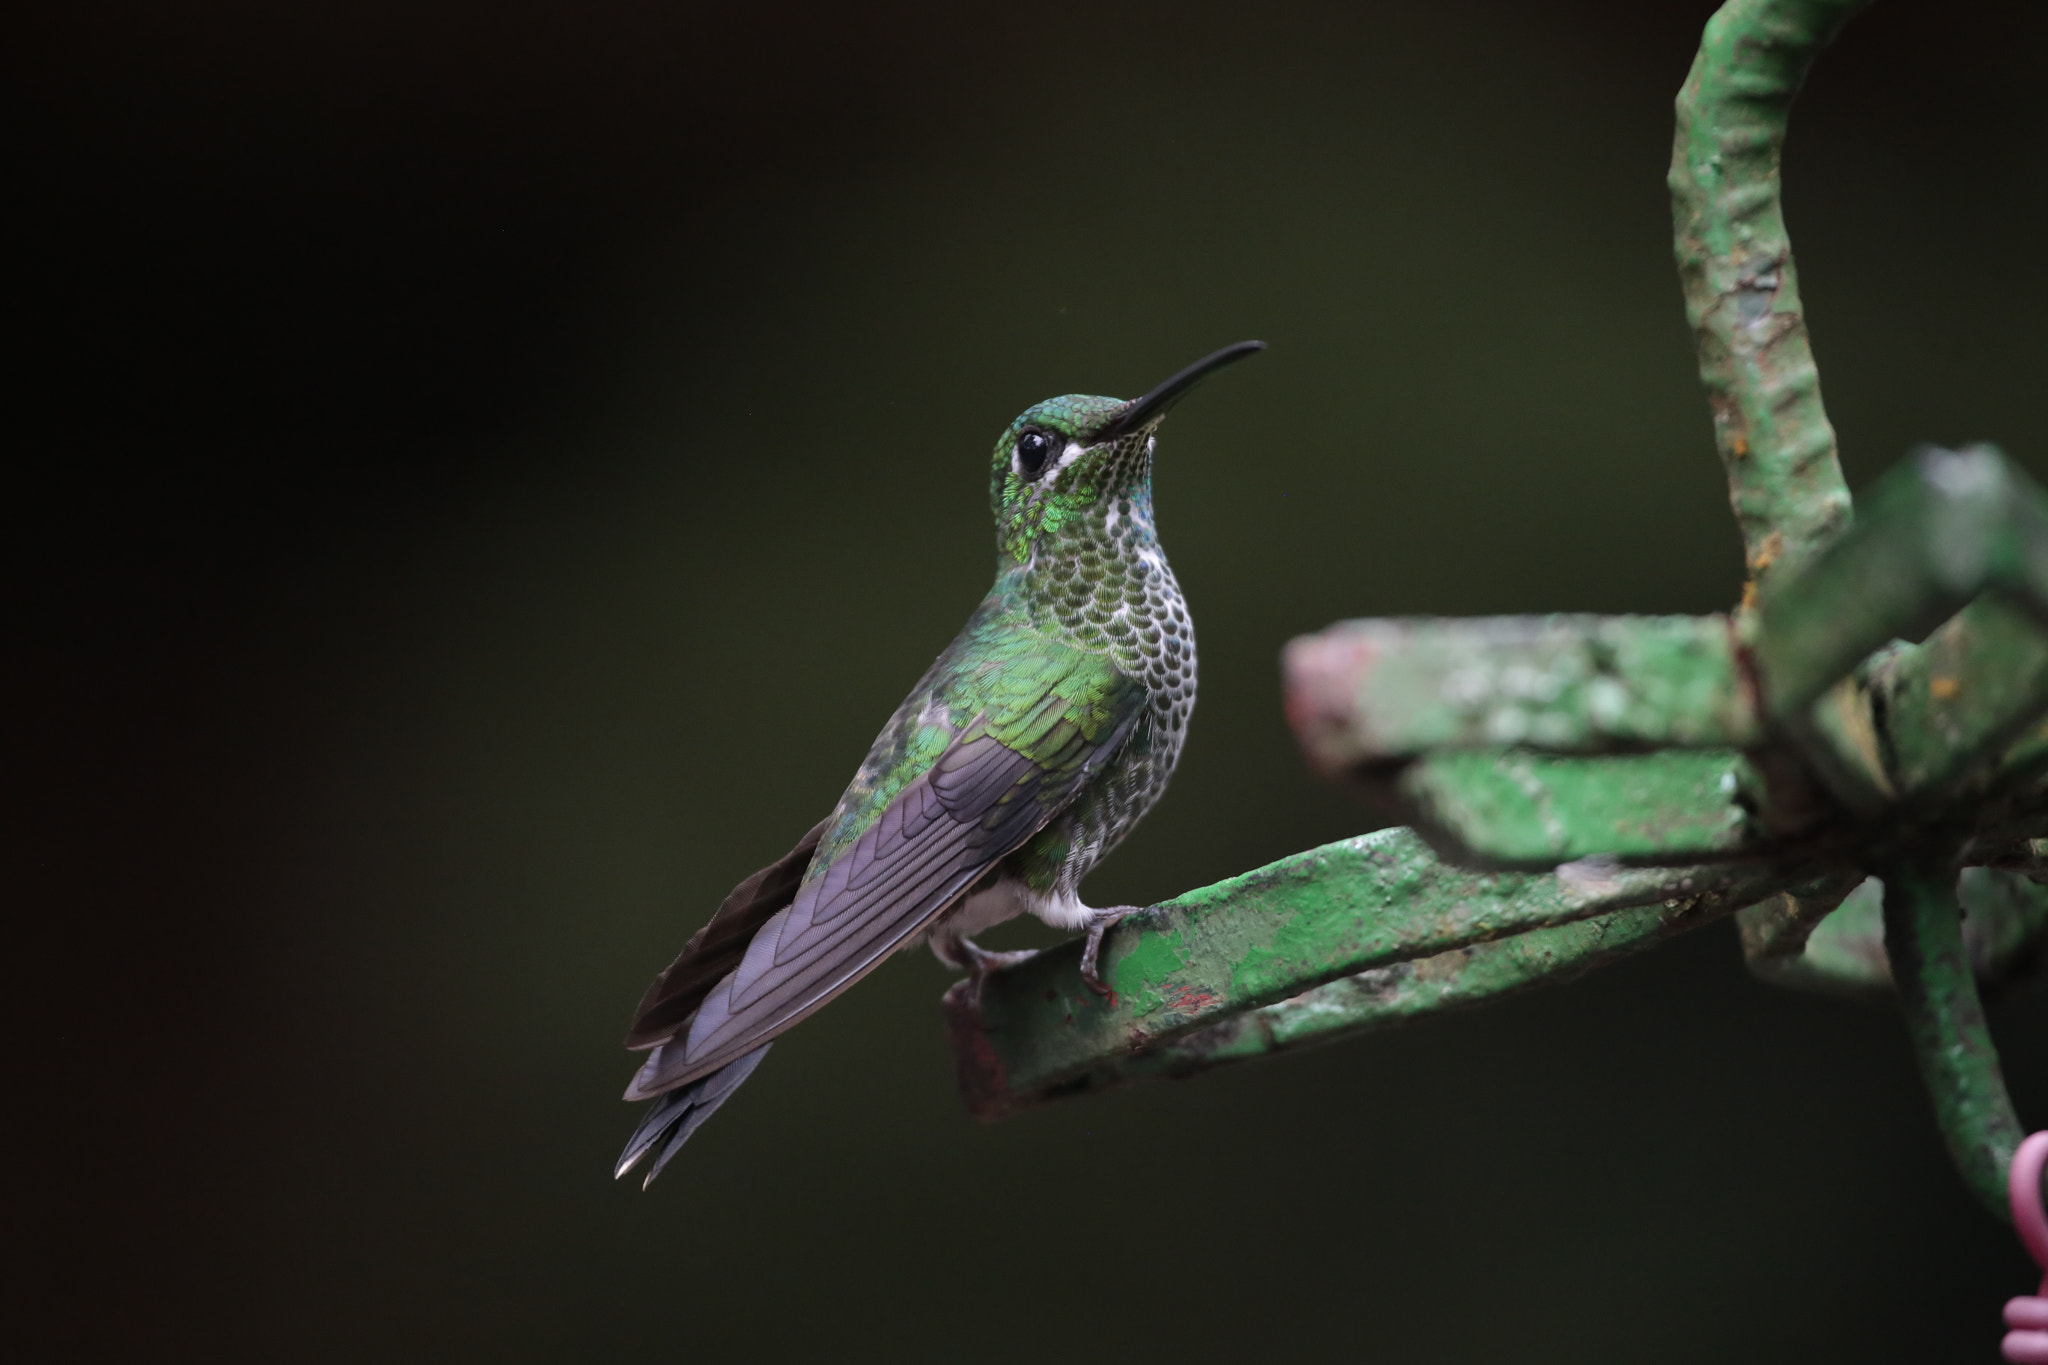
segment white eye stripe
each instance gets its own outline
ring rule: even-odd
[[[1042,483],[1049,482],[1052,476],[1072,465],[1088,448],[1079,443],[1070,441],[1064,448],[1057,462],[1045,466],[1035,477],[1035,481]],[[1034,476],[1027,473],[1022,465],[1020,452],[1013,449],[1012,470],[1017,476],[1028,481],[1034,481]]]

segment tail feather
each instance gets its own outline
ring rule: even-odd
[[[751,1074],[773,1044],[765,1044],[695,1082],[656,1096],[650,1108],[630,1138],[615,1170],[615,1178],[623,1177],[659,1145],[660,1150],[643,1181],[644,1190],[699,1128]]]

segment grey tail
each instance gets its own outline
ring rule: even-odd
[[[642,1183],[645,1190],[695,1132],[753,1072],[772,1044],[764,1044],[723,1067],[687,1085],[657,1096],[625,1147],[615,1170],[615,1178],[622,1177],[652,1152],[658,1152]]]

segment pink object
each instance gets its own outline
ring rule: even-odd
[[[2048,1131],[2033,1133],[2020,1144],[2009,1168],[2008,1195],[2016,1229],[2033,1259],[2048,1273],[2048,1215],[2042,1204],[2042,1180],[2044,1167],[2048,1167]],[[2011,1298],[2004,1309],[2004,1320],[2010,1329],[2002,1342],[2003,1359],[2016,1365],[2048,1365],[2048,1274],[2044,1276],[2038,1295]]]

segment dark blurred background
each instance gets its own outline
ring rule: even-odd
[[[2002,1302],[2035,1274],[1949,1171],[1894,1017],[1753,985],[1725,925],[1572,987],[1301,1056],[975,1126],[958,1109],[936,1003],[947,976],[924,955],[900,959],[788,1041],[647,1196],[608,1175],[630,1121],[619,1040],[638,992],[727,890],[827,810],[883,719],[987,584],[986,449],[1023,406],[1067,390],[1131,395],[1203,351],[1251,335],[1273,347],[1178,410],[1160,446],[1161,527],[1202,629],[1203,701],[1174,793],[1089,886],[1095,903],[1158,899],[1364,827],[1359,812],[1306,777],[1279,717],[1275,653],[1287,637],[1351,614],[1717,610],[1741,574],[1671,261],[1665,188],[1671,103],[1711,4],[1581,0],[1101,6],[190,3],[42,5],[10,20],[5,57],[14,332],[8,678],[6,1336],[35,1360],[546,1361],[1349,1357],[1398,1361],[1990,1361]],[[1889,0],[1825,57],[1798,110],[1785,169],[1805,296],[1849,475],[1860,486],[1921,441],[1995,440],[2048,476],[2040,322],[2048,310],[2048,13],[2039,4]],[[2022,1115],[2048,1122],[2048,1001],[1994,1011]]]

